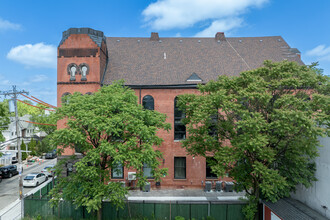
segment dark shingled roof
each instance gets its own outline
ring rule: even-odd
[[[158,41],[151,41],[150,38],[137,38],[107,37],[106,40],[109,58],[105,76],[102,84],[109,84],[115,80],[124,79],[127,85],[177,85],[192,84],[192,82],[186,80],[194,73],[202,79],[204,84],[210,80],[216,80],[219,75],[237,76],[240,72],[256,68],[262,66],[264,60],[282,61],[286,59],[290,61],[295,61],[302,65],[303,63],[296,52],[299,51],[290,47],[280,36],[274,36],[270,37],[227,38],[218,42],[215,38],[162,38]]]
[[[274,203],[267,201],[261,201],[276,214],[285,220],[327,220],[327,218],[322,216],[322,215],[300,202],[291,198],[283,198],[285,199],[281,199],[275,203]]]
[[[106,37],[105,37],[103,32],[101,31],[96,30],[89,28],[69,28],[68,30],[63,32],[62,35],[62,39],[59,45],[60,47],[68,37],[72,34],[88,34],[89,37],[100,47],[101,47],[102,41],[105,41]]]

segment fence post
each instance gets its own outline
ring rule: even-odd
[[[208,216],[210,216],[210,206],[211,206],[209,201],[208,204]]]
[[[127,197],[127,203],[129,215],[129,216],[131,220],[131,214],[130,210],[129,201]]]
[[[170,202],[170,220],[172,219],[171,216],[171,199]]]

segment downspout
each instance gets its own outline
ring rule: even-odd
[[[103,84],[106,72],[108,64],[108,60],[109,62],[108,57],[107,55],[106,64],[102,78],[101,83],[100,81],[101,88],[103,85]]]
[[[140,86],[139,93],[139,104],[141,104],[141,88]]]

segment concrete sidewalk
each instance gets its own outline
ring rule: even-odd
[[[130,190],[127,198],[131,201],[164,201],[162,202],[169,201],[176,201],[197,202],[224,202],[241,203],[245,202],[239,199],[245,197],[245,192],[225,192],[221,191],[217,192],[216,191],[206,192],[201,189],[160,189],[158,190],[152,190],[149,192],[144,192],[140,190]]]

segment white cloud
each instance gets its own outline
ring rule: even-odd
[[[183,37],[180,35],[182,34],[178,32],[178,33],[175,34],[175,37]]]
[[[37,83],[49,80],[49,77],[45,75],[41,74],[37,75],[35,75],[31,77],[30,77],[28,81],[23,81],[25,82],[21,83],[23,86],[27,86],[33,84],[33,83]]]
[[[45,81],[49,79],[46,75],[40,74],[41,75],[36,75],[29,81],[34,82],[40,82]]]
[[[37,67],[56,68],[57,59],[56,56],[57,53],[56,46],[52,45],[46,45],[43,43],[38,43],[33,45],[31,44],[27,44],[18,46],[11,49],[7,55],[7,58],[25,65],[28,67]]]
[[[4,76],[0,74],[0,86],[6,86],[11,84],[9,80],[5,79],[5,77]]]
[[[320,60],[329,61],[330,61],[330,46],[328,47],[327,47],[324,45],[320,45],[316,47],[311,50],[307,51],[306,54],[307,56],[316,57]]]
[[[239,18],[231,18],[229,19],[225,19],[213,21],[211,25],[207,28],[202,31],[197,33],[195,36],[196,37],[207,37],[214,36],[216,32],[222,31],[220,32],[225,32],[238,27],[242,26],[243,20]]]
[[[238,17],[251,8],[264,6],[263,5],[270,0],[157,0],[157,2],[150,4],[142,13],[145,19],[146,24],[156,30],[167,30],[177,28],[184,28],[191,27],[200,22],[212,21],[213,27],[208,27],[209,31],[213,28],[220,27],[228,29],[238,27],[242,22]],[[212,35],[212,36],[218,31],[225,31],[218,28]]]
[[[9,21],[5,20],[1,18],[0,19],[0,30],[19,30],[21,29],[21,25],[13,23]]]

